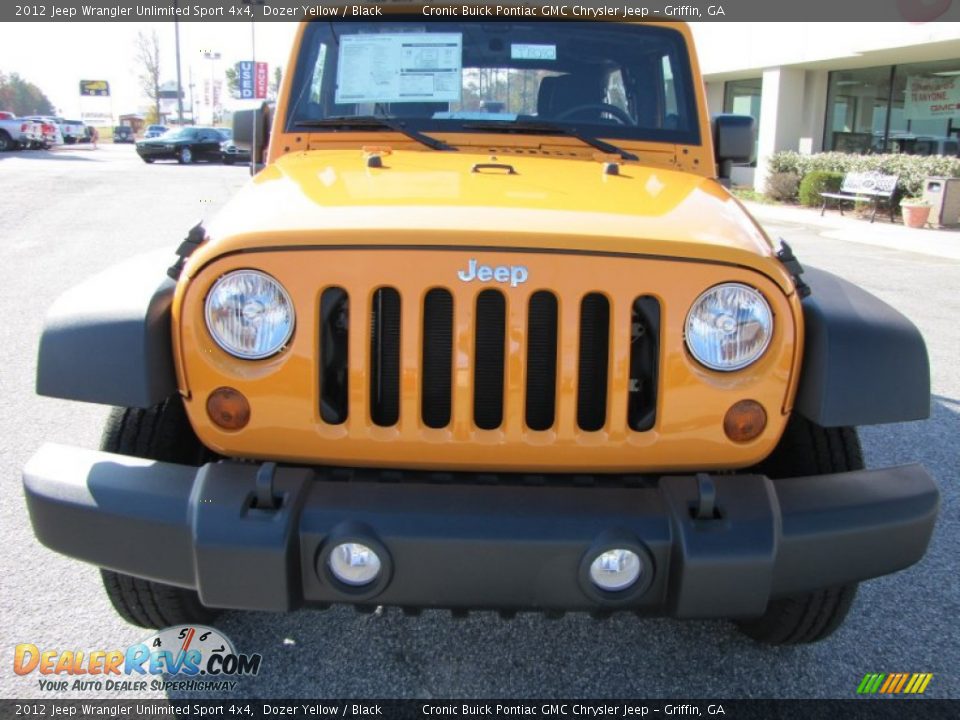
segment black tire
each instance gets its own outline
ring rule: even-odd
[[[3,152],[14,149],[16,144],[8,134],[4,131],[0,131],[0,152]]]
[[[222,163],[225,165],[233,165],[234,163],[233,158],[228,155],[223,155],[222,159]]]
[[[802,644],[816,642],[829,636],[842,624],[852,605],[858,586],[854,584],[830,587],[808,593],[772,599],[765,613],[759,617],[737,621],[738,629],[758,642],[774,645]],[[864,465],[859,439],[855,427],[824,428],[795,414],[789,422],[781,441],[771,456],[753,470],[775,480],[787,477],[811,476],[862,469]]]
[[[142,157],[142,159],[145,163],[150,164],[151,164],[155,161],[154,160],[153,158]]]
[[[198,466],[214,458],[213,454],[200,443],[188,421],[181,399],[176,396],[150,409],[116,408],[110,413],[101,442],[101,449],[108,452],[169,462]],[[148,628],[154,628],[180,624],[210,623],[219,611],[203,606],[196,591],[134,577],[101,568],[103,584],[107,595],[119,615],[129,623]]]
[[[160,628],[184,624],[209,624],[217,617],[218,611],[202,605],[196,592],[101,569],[103,584],[107,595],[117,613],[130,624],[146,628]]]

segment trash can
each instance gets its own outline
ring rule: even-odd
[[[960,227],[960,178],[930,177],[925,180],[923,197],[932,205],[929,222],[939,227]]]

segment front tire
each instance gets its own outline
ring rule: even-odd
[[[0,131],[0,152],[3,152],[14,149],[15,144],[10,136],[4,131]]]
[[[200,442],[193,431],[179,396],[175,396],[158,405],[146,410],[134,408],[115,408],[109,416],[101,442],[101,449],[108,452],[173,463],[198,466],[215,457]],[[193,623],[206,624],[215,618],[219,611],[203,606],[196,591],[130,576],[101,568],[102,581],[107,595],[117,613],[129,623],[147,628],[154,628]]]
[[[181,164],[191,164],[193,161],[193,157],[192,152],[189,147],[185,147],[180,150],[178,157],[178,162]]]
[[[772,599],[761,617],[737,621],[738,628],[749,637],[766,644],[779,645],[812,643],[826,638],[839,628],[848,614],[856,594],[858,584],[830,587],[808,593]],[[862,451],[856,429],[851,427],[824,428],[794,413],[780,442],[770,457],[753,469],[775,481],[780,478],[818,475],[852,471],[864,468]]]

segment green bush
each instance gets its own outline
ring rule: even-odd
[[[801,204],[805,206],[820,206],[823,201],[819,193],[826,192],[838,192],[842,184],[844,174],[839,172],[825,171],[812,171],[805,175],[799,185],[799,199]]]
[[[793,173],[804,179],[809,174],[816,171],[839,173],[841,177],[848,172],[878,171],[884,174],[899,176],[897,196],[913,196],[922,194],[925,180],[929,176],[948,177],[960,177],[960,158],[944,156],[920,156],[901,154],[860,155],[836,152],[828,152],[809,155],[789,151],[777,153],[769,159],[768,166],[771,173]]]

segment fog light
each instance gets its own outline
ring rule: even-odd
[[[595,558],[590,566],[589,573],[591,581],[599,588],[604,591],[613,592],[624,590],[637,582],[643,569],[639,556],[631,550],[619,548],[615,548],[604,551]]]
[[[377,553],[367,546],[359,543],[347,542],[335,546],[329,556],[328,563],[330,570],[337,579],[345,584],[356,587],[367,585],[374,581],[379,575],[381,568],[381,561]]]
[[[240,430],[248,424],[250,417],[250,405],[244,395],[235,389],[227,387],[222,387],[215,390],[209,397],[207,403],[207,411],[211,421],[220,427],[227,430]]]
[[[724,418],[724,430],[729,439],[735,442],[747,442],[756,438],[763,432],[767,423],[767,416],[765,410],[758,402],[751,400],[744,400],[736,403],[728,410]]]

